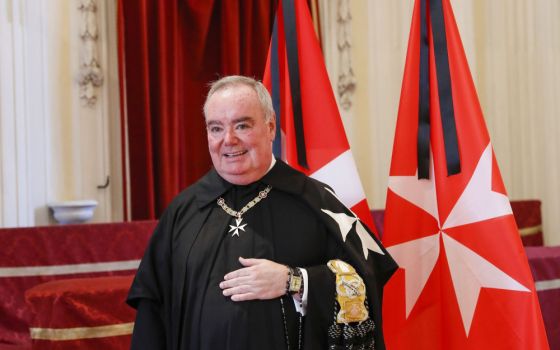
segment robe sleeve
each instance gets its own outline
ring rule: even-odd
[[[162,316],[161,307],[149,299],[140,299],[137,304],[137,314],[134,326],[130,349],[135,350],[166,349],[166,333],[164,323]]]
[[[327,342],[328,336],[327,332],[334,319],[335,293],[335,277],[326,264],[330,259],[339,259],[344,260],[346,256],[341,246],[329,235],[327,235],[327,246],[324,264],[305,267],[308,275],[307,298],[307,304],[304,329],[304,339],[305,349],[316,350],[328,348]]]
[[[131,349],[167,349],[166,344],[170,344],[170,329],[169,324],[170,316],[169,297],[170,299],[171,274],[170,257],[171,259],[170,238],[172,231],[172,210],[168,209],[162,216],[154,231],[136,274],[128,294],[127,303],[138,311],[132,337]]]
[[[331,214],[345,215],[349,217],[355,215],[338,199],[330,187],[312,178],[307,178],[307,185],[301,197],[306,201],[324,223],[330,235],[336,242],[337,247],[341,249],[342,253],[338,252],[328,259],[339,259],[348,263],[354,268],[365,283],[369,317],[373,324],[368,324],[367,328],[373,328],[373,338],[376,350],[385,350],[382,328],[382,307],[383,287],[390,277],[398,267],[396,263],[377,238],[372,236],[375,242],[381,249],[382,253],[370,252],[368,256],[364,257],[362,241],[353,225],[349,231],[343,233],[339,223]],[[312,320],[320,325],[320,329],[311,324],[310,331],[316,331],[316,335],[328,340],[328,329],[334,322],[335,292],[335,276],[326,265],[308,268],[309,280],[308,320]],[[360,332],[354,333],[372,334],[368,332]],[[370,341],[363,337],[362,341]]]
[[[170,259],[171,255],[170,244],[170,237],[172,230],[169,209],[163,215],[155,229],[153,234],[147,247],[128,294],[127,303],[134,308],[138,308],[138,304],[141,299],[148,299],[159,305],[162,305],[165,297],[164,292],[170,285],[171,279],[171,272]]]
[[[328,252],[328,259],[324,264],[310,267],[306,267],[308,275],[308,288],[307,311],[304,330],[304,343],[306,349],[324,349],[330,347],[328,331],[330,327],[335,323],[335,319],[338,303],[336,299],[336,277],[326,264],[328,260],[337,259],[348,262],[349,260],[346,253],[339,244],[329,237]],[[372,308],[371,297],[367,292],[366,296],[370,302],[368,310],[368,318],[377,323],[379,318],[373,314],[377,311]],[[379,338],[380,332],[371,335],[375,338]],[[383,347],[382,337],[379,343],[383,349]],[[363,281],[367,283],[366,278],[362,277]],[[369,341],[365,337],[364,341]]]
[[[305,318],[304,344],[306,344],[306,349],[325,349],[328,337],[327,332],[330,325],[333,321],[334,308],[335,280],[334,276],[326,265],[307,267],[309,283],[308,289],[307,312]]]

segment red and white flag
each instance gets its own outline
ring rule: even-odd
[[[387,199],[383,242],[400,267],[385,287],[383,311],[385,339],[389,350],[407,349],[549,349],[532,277],[485,124],[449,0],[416,0],[413,16],[394,143]]]
[[[276,111],[278,133],[276,138],[275,153],[293,167],[331,186],[343,203],[355,213],[370,229],[374,230],[373,222],[362,186],[326,70],[322,53],[313,25],[306,0],[283,0],[278,2],[278,7],[273,34],[263,81],[271,93]]]

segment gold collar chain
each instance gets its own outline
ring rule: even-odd
[[[230,225],[230,231],[228,232],[233,232],[232,236],[239,236],[239,230],[245,231],[245,226],[248,224],[242,224],[242,215],[253,207],[262,200],[266,198],[271,189],[269,184],[264,190],[260,191],[258,195],[237,212],[231,208],[226,204],[225,205],[225,200],[221,197],[217,199],[217,204],[228,214],[235,218],[236,225]]]

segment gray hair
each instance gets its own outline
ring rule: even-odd
[[[219,91],[230,87],[244,85],[250,87],[256,92],[259,102],[264,113],[265,121],[267,122],[271,120],[275,115],[270,94],[264,85],[259,81],[253,78],[239,75],[230,75],[232,76],[227,76],[215,81],[210,84],[210,89],[207,95],[203,109],[205,119],[207,114],[207,104],[212,95]]]

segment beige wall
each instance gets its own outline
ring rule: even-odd
[[[0,227],[45,225],[54,223],[48,204],[53,202],[92,199],[99,202],[92,221],[117,221],[123,219],[119,114],[116,39],[116,1],[64,0],[0,0],[0,113]],[[97,101],[88,105],[84,100],[80,82],[87,72],[82,68],[84,62],[91,62],[92,56],[100,65],[104,83],[90,91]],[[96,186],[104,184],[107,176],[112,177],[109,188],[101,189]],[[95,11],[83,9],[96,3]]]

